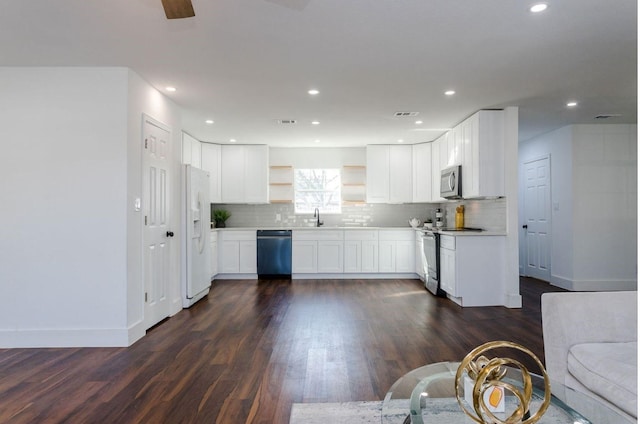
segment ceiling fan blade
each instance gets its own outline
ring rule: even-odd
[[[162,0],[162,2],[167,19],[179,19],[183,18],[194,17],[195,13],[192,5],[191,0]]]

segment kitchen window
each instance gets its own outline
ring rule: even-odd
[[[294,176],[295,204],[295,213],[302,214],[314,213],[314,211],[317,207],[322,213],[336,214],[341,213],[341,178],[339,169],[294,169]]]

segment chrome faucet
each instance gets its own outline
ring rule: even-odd
[[[315,208],[314,213],[314,218],[318,218],[316,220],[316,227],[319,227],[324,224],[322,223],[324,222],[320,221],[320,213],[318,208]]]

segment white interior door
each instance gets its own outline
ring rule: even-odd
[[[170,268],[170,250],[169,241],[173,235],[169,227],[169,204],[170,162],[169,158],[170,146],[170,131],[161,124],[145,116],[143,126],[143,201],[145,217],[143,234],[144,242],[144,272],[145,306],[144,311],[146,328],[150,327],[169,316],[170,309],[168,291],[168,283]]]
[[[550,161],[548,156],[543,158],[524,163],[525,181],[524,210],[525,220],[523,227],[525,236],[525,256],[526,262],[524,268],[525,275],[546,281],[550,281],[550,249],[551,245],[550,234],[551,227],[550,218]]]

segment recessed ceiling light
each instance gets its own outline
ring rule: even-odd
[[[168,86],[167,85],[166,90],[170,92],[175,92],[176,90],[176,88],[172,86]]]
[[[209,119],[204,122],[207,124],[213,124],[214,122],[215,121]]]
[[[548,4],[544,3],[537,3],[533,5],[532,5],[529,10],[533,13],[537,13],[545,11],[548,7]]]
[[[312,121],[311,124],[314,125],[318,125],[321,123],[318,121]]]
[[[416,123],[415,124],[419,125],[423,123],[423,121],[419,120],[414,122]]]
[[[398,139],[397,141],[398,143],[402,143],[405,141],[402,139]]]
[[[229,142],[231,143],[235,143],[236,141],[236,139],[230,139]]]
[[[445,95],[450,96],[454,95],[455,93],[455,91],[453,90],[448,90],[444,92]]]
[[[321,140],[317,139],[313,141],[316,143],[320,143],[320,141]]]
[[[316,95],[320,93],[319,92],[317,89],[310,89],[308,92],[308,94],[312,95]]]
[[[573,107],[577,106],[577,102],[575,101],[571,101],[566,104],[567,107]]]

